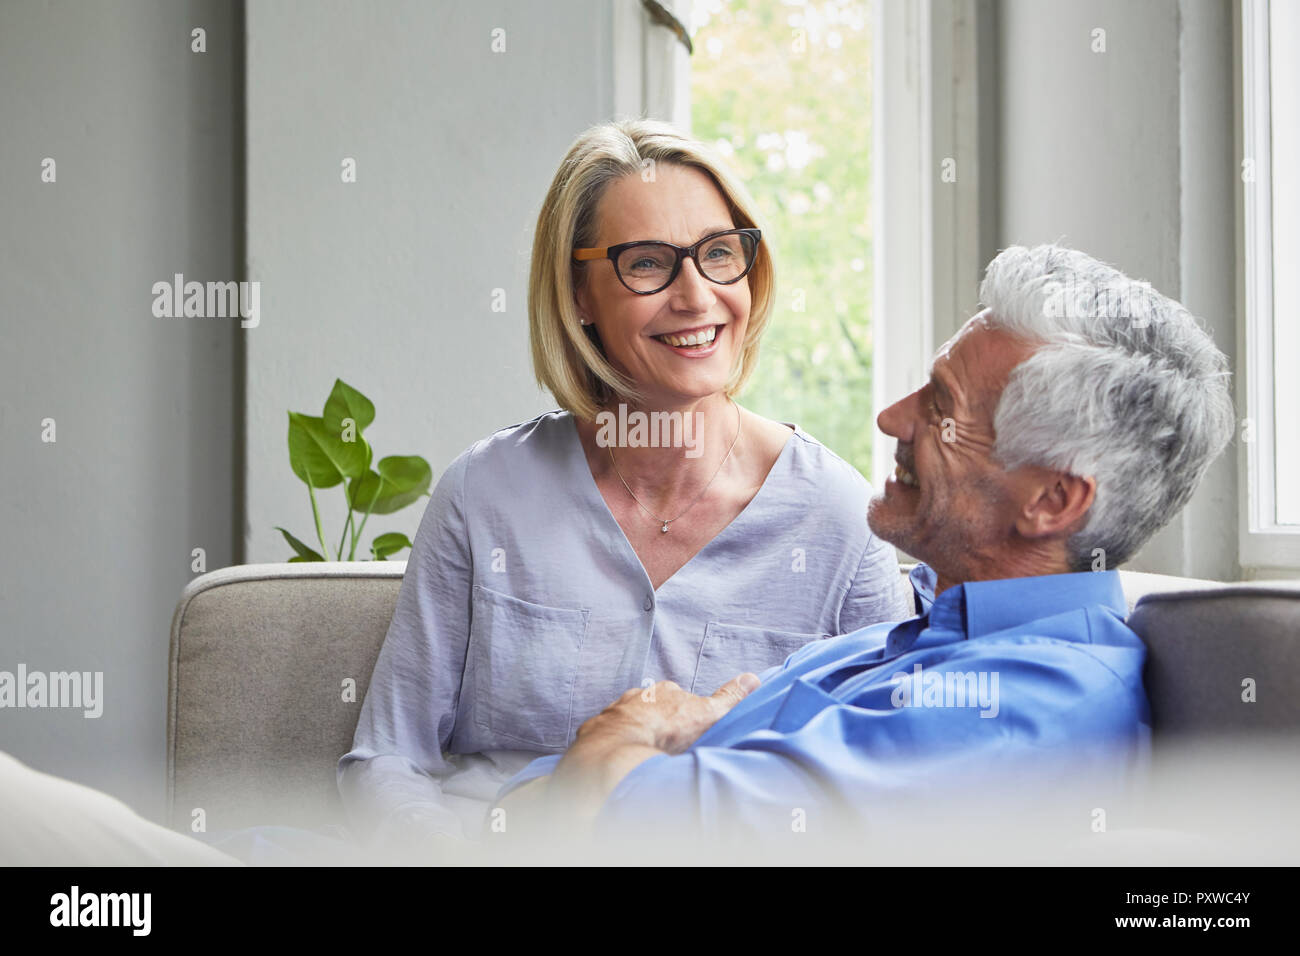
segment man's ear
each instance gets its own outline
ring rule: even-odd
[[[1085,522],[1087,513],[1095,500],[1096,480],[1090,476],[1084,477],[1068,473],[1043,469],[1042,478],[1031,486],[1030,497],[1021,509],[1015,523],[1018,533],[1024,538],[1040,538],[1071,533]]]

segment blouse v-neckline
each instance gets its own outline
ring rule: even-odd
[[[791,428],[791,432],[755,494],[736,515],[685,562],[655,588],[648,571],[602,494],[591,471],[577,425],[576,417],[566,411],[569,422],[569,430],[575,463],[585,477],[585,488],[588,496],[594,496],[605,517],[614,527],[623,543],[625,551],[640,570],[644,580],[656,595],[740,522],[766,491],[772,476],[785,461],[799,433],[798,426],[790,423],[780,423],[785,427]]]

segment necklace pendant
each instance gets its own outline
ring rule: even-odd
[[[661,532],[666,533],[669,531],[668,523],[664,522],[661,528]]]

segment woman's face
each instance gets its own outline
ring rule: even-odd
[[[684,258],[678,275],[668,287],[651,295],[637,295],[620,283],[611,260],[587,261],[584,280],[576,295],[580,317],[595,324],[608,361],[632,380],[651,404],[668,408],[723,391],[745,335],[752,301],[748,277],[727,286],[703,278],[692,259]],[[736,228],[721,193],[708,176],[695,168],[660,163],[651,182],[644,181],[640,173],[632,173],[608,186],[597,208],[598,231],[592,246],[603,247],[636,240],[663,240],[686,248],[708,234]],[[673,346],[663,336],[705,336],[712,332],[713,342],[693,347]]]

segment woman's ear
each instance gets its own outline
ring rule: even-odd
[[[587,326],[592,325],[592,321],[586,300],[586,289],[580,286],[576,286],[574,296],[575,307],[582,325]]]

